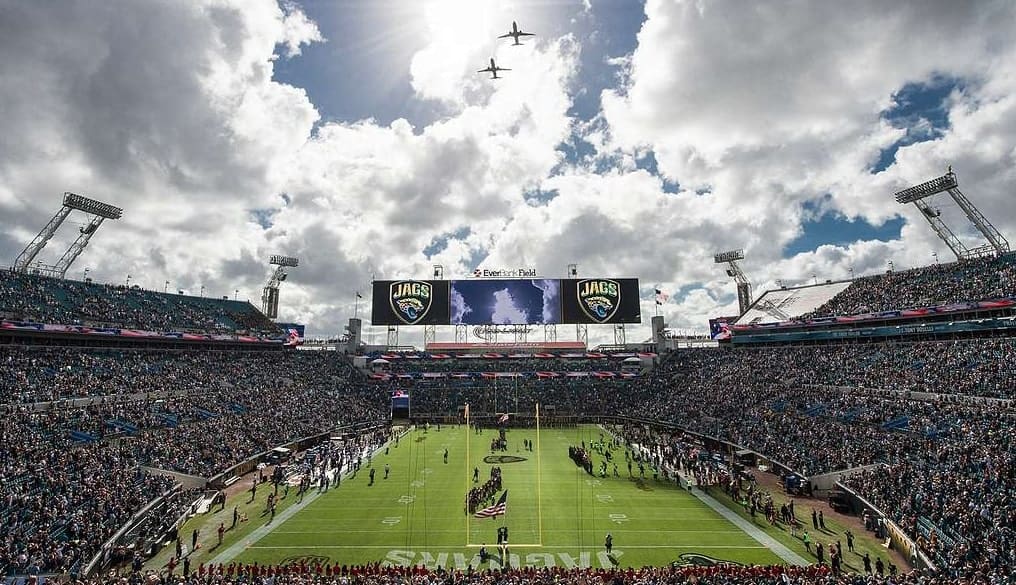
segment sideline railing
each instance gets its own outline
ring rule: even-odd
[[[856,512],[867,510],[871,512],[876,519],[881,519],[887,530],[893,549],[903,552],[910,563],[916,568],[926,568],[933,573],[938,573],[938,568],[928,555],[919,549],[914,540],[909,537],[903,529],[877,507],[855,492],[852,488],[848,487],[841,482],[837,482],[836,487],[846,493],[851,500],[851,508]]]
[[[180,491],[179,485],[174,486],[150,502],[144,507],[133,515],[118,531],[101,545],[96,553],[85,567],[83,575],[91,575],[98,565],[103,565],[107,564],[118,541],[130,531],[147,520],[152,511],[160,507]]]
[[[290,441],[259,453],[206,480],[205,488],[222,489],[229,478],[244,475],[255,469],[259,463],[267,459],[274,449],[282,447],[298,452],[338,434],[361,434],[374,431],[387,426],[387,422],[375,422],[354,423],[336,427],[331,430]],[[123,538],[135,528],[148,520],[153,511],[159,508],[162,504],[167,503],[169,498],[183,492],[178,485],[152,500],[136,513],[110,538],[105,541],[86,566],[82,574],[86,576],[93,575],[96,571],[104,569],[112,558],[112,554]],[[179,518],[174,525],[182,524]],[[186,518],[187,509],[181,517]]]
[[[790,466],[747,447],[703,433],[690,430],[675,423],[615,415],[567,414],[547,414],[540,417],[540,425],[544,427],[564,427],[587,423],[604,424],[642,425],[646,429],[658,431],[677,432],[693,437],[711,452],[727,453],[733,462],[734,458],[743,459],[750,455],[752,468],[764,463],[780,476],[797,475],[810,492],[810,478]],[[282,444],[253,456],[208,479],[207,487],[221,490],[229,479],[250,473],[279,446],[298,452],[338,434],[361,434],[389,426],[387,422],[374,421],[349,424]],[[937,567],[916,545],[897,524],[881,511],[841,483],[837,483],[856,503],[854,510],[866,508],[883,521],[897,550],[906,551],[910,560],[916,559],[933,572],[937,572]],[[99,552],[86,567],[84,574],[89,575],[107,561],[118,540],[132,527],[141,523],[161,501],[172,492],[167,492],[136,513],[129,522],[101,547]],[[449,424],[462,423],[462,417],[455,415],[422,413],[413,416],[413,422],[418,424],[425,422]],[[509,421],[510,426],[535,426],[535,415],[515,413]],[[471,420],[481,424],[496,424],[499,415],[472,415]]]
[[[303,437],[274,447],[259,453],[242,462],[228,468],[224,471],[208,479],[207,488],[221,489],[225,486],[225,482],[234,476],[238,477],[246,474],[256,469],[257,465],[267,459],[274,449],[280,448],[286,448],[296,452],[303,450],[337,434],[346,434],[353,433],[360,434],[384,427],[388,423],[372,422],[354,423],[335,428],[331,430]]]

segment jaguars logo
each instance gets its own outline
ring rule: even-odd
[[[745,566],[737,562],[719,559],[706,555],[698,553],[684,553],[679,556],[678,560],[672,562],[671,566],[675,568],[688,567],[720,567],[733,568]]]
[[[406,280],[393,282],[390,286],[390,301],[392,309],[399,320],[408,325],[415,325],[422,321],[431,308],[433,297],[432,284],[421,281]]]
[[[298,565],[303,564],[308,566],[319,565],[324,565],[330,563],[330,557],[317,555],[301,555],[288,557],[279,562],[279,565],[285,566],[290,565]]]
[[[484,463],[493,464],[506,464],[526,461],[527,459],[523,457],[508,455],[489,455],[483,458]]]
[[[579,304],[583,312],[595,323],[607,323],[616,313],[620,304],[620,286],[617,281],[605,279],[588,279],[577,281],[577,293]]]

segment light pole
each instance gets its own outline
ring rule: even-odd
[[[83,281],[87,281],[87,275],[90,270],[89,266],[83,269]]]
[[[164,284],[164,293],[166,293],[168,292],[168,288],[169,282],[167,279]]]
[[[935,261],[935,264],[938,265],[939,263],[939,261],[937,251],[933,251],[932,254],[933,257]]]
[[[237,299],[238,293],[238,289],[235,289],[234,292],[234,301],[238,300]]]
[[[847,269],[849,270],[850,278],[852,281],[854,278],[854,268],[855,267],[851,266]]]
[[[126,287],[128,287],[129,289],[131,276],[130,274],[127,274],[126,279]]]
[[[888,263],[889,272],[893,272],[894,270],[894,264],[892,260],[890,260],[886,263]]]
[[[203,295],[205,290],[205,286],[203,285],[201,285],[200,290],[200,297],[203,298]]]

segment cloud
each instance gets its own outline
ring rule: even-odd
[[[0,215],[0,252],[11,259],[56,210],[61,192],[71,190],[125,207],[124,219],[106,223],[79,261],[98,280],[121,282],[128,271],[141,285],[197,290],[256,298],[270,271],[264,261],[274,252],[302,258],[282,290],[281,317],[308,324],[310,335],[339,332],[371,278],[423,277],[440,263],[449,277],[467,274],[476,266],[534,266],[547,278],[564,276],[566,264],[578,263],[580,276],[635,276],[679,293],[661,309],[672,327],[703,329],[709,315],[730,313],[736,306],[733,284],[711,258],[718,250],[745,247],[745,268],[760,290],[779,279],[789,282],[882,270],[889,258],[899,266],[927,264],[931,250],[945,252],[917,211],[891,202],[893,190],[937,175],[953,163],[965,192],[1006,234],[1016,233],[1010,190],[1016,176],[1016,43],[1011,34],[1016,10],[1010,2],[866,2],[835,4],[647,1],[637,47],[630,55],[611,55],[621,72],[617,85],[602,94],[602,111],[590,120],[576,118],[573,100],[588,86],[579,56],[592,44],[567,32],[567,15],[552,23],[520,19],[543,35],[519,48],[492,40],[514,17],[509,3],[448,0],[421,4],[419,48],[394,70],[410,74],[409,110],[422,104],[438,113],[424,125],[323,117],[302,88],[276,81],[275,67],[328,36],[297,4],[258,0],[212,0],[179,3],[114,1],[90,6],[19,3],[6,8],[0,29],[5,65],[0,77]],[[899,240],[830,246],[784,258],[783,247],[801,234],[808,203],[876,225],[897,214],[907,218]],[[961,81],[946,101],[948,127],[932,134],[917,120],[912,128],[897,127],[883,119],[901,88],[942,77]],[[880,155],[909,133],[915,141],[899,148],[892,165],[879,174],[869,172]],[[495,82],[475,73],[492,56],[514,70]],[[422,332],[403,328],[401,343],[422,342]],[[609,340],[609,328],[590,329],[592,342]],[[454,234],[438,253],[431,246],[439,234]],[[646,325],[630,329],[629,340],[649,336]],[[644,316],[656,310],[650,297],[642,306]],[[46,252],[68,243],[62,234]],[[596,8],[580,18],[602,18]],[[358,90],[336,82],[336,92]]]
[[[451,287],[450,292],[450,323],[462,323],[466,322],[464,319],[466,315],[472,312],[472,308],[467,304],[461,292]]]
[[[531,281],[532,285],[542,291],[543,295],[542,323],[554,323],[560,319],[560,285],[558,280],[550,279],[538,279]]]
[[[508,288],[493,292],[494,301],[491,319],[494,324],[522,324],[529,323],[529,319],[528,312],[517,306]]]

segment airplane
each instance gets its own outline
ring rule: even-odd
[[[476,71],[479,72],[488,72],[492,73],[491,79],[499,79],[497,72],[500,71],[510,71],[511,69],[496,66],[494,58],[490,58],[490,64],[487,68]]]
[[[498,38],[508,38],[510,37],[514,39],[513,45],[523,45],[519,41],[519,37],[526,36],[535,36],[534,33],[527,33],[520,30],[519,29],[516,22],[514,20],[512,23],[512,29],[507,34],[499,36]]]

